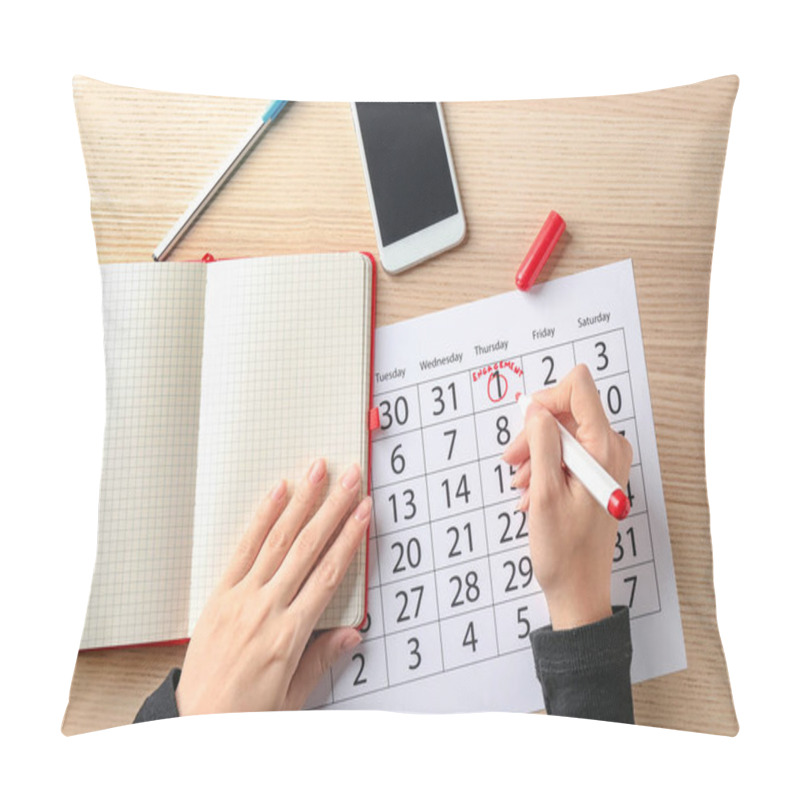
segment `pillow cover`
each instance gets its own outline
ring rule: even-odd
[[[738,729],[716,618],[703,445],[704,380],[709,281],[719,193],[731,115],[739,79],[730,76],[687,86],[623,96],[523,101],[445,103],[445,115],[467,222],[467,238],[461,246],[397,278],[379,271],[377,326],[512,289],[513,275],[549,209],[557,209],[568,226],[540,281],[630,257],[633,261],[686,650],[688,669],[634,686],[636,723],[733,735]],[[78,76],[74,82],[76,110],[90,190],[99,262],[148,261],[155,246],[264,108],[265,101],[163,93],[113,86]],[[358,150],[347,103],[303,103],[290,106],[292,125],[276,125],[170,257],[176,260],[197,260],[208,251],[218,258],[290,253],[362,250],[377,252]],[[79,653],[63,730],[67,734],[131,722],[140,703],[184,656],[182,645]]]

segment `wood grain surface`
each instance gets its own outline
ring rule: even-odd
[[[704,381],[709,280],[719,193],[737,77],[728,76],[688,86],[632,95],[591,98],[443,103],[467,224],[467,238],[461,246],[397,277],[379,270],[377,324],[382,325],[513,289],[513,275],[550,209],[557,209],[568,225],[540,280],[555,278],[629,257],[633,258],[649,381],[689,669],[634,686],[636,723],[734,736],[738,730],[724,654],[717,629],[704,457]],[[152,251],[264,108],[267,101],[172,94],[119,87],[76,76],[74,96],[92,201],[91,210],[99,262],[150,260]],[[377,250],[357,144],[347,103],[291,103],[253,153],[169,258],[195,261],[208,252],[220,258],[336,250]],[[131,722],[142,701],[184,657],[185,645],[79,653],[62,731],[69,735]]]

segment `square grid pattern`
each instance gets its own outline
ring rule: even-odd
[[[102,266],[107,380],[107,415],[99,520],[98,550],[82,648],[186,638],[261,498],[281,478],[294,479],[303,474],[314,457],[326,456],[331,483],[354,461],[366,468],[368,457],[368,382],[371,348],[372,267],[367,258],[358,253],[254,259],[207,264],[126,264]],[[366,550],[363,546],[320,625],[357,624],[364,615]]]

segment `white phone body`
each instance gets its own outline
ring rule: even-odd
[[[440,103],[355,103],[351,106],[364,172],[381,264],[388,273],[400,272],[457,245],[465,238],[466,226]]]

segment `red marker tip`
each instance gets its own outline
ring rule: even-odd
[[[629,499],[625,493],[620,489],[616,489],[609,499],[607,509],[612,516],[618,520],[622,520],[626,518],[630,510],[630,504]]]

